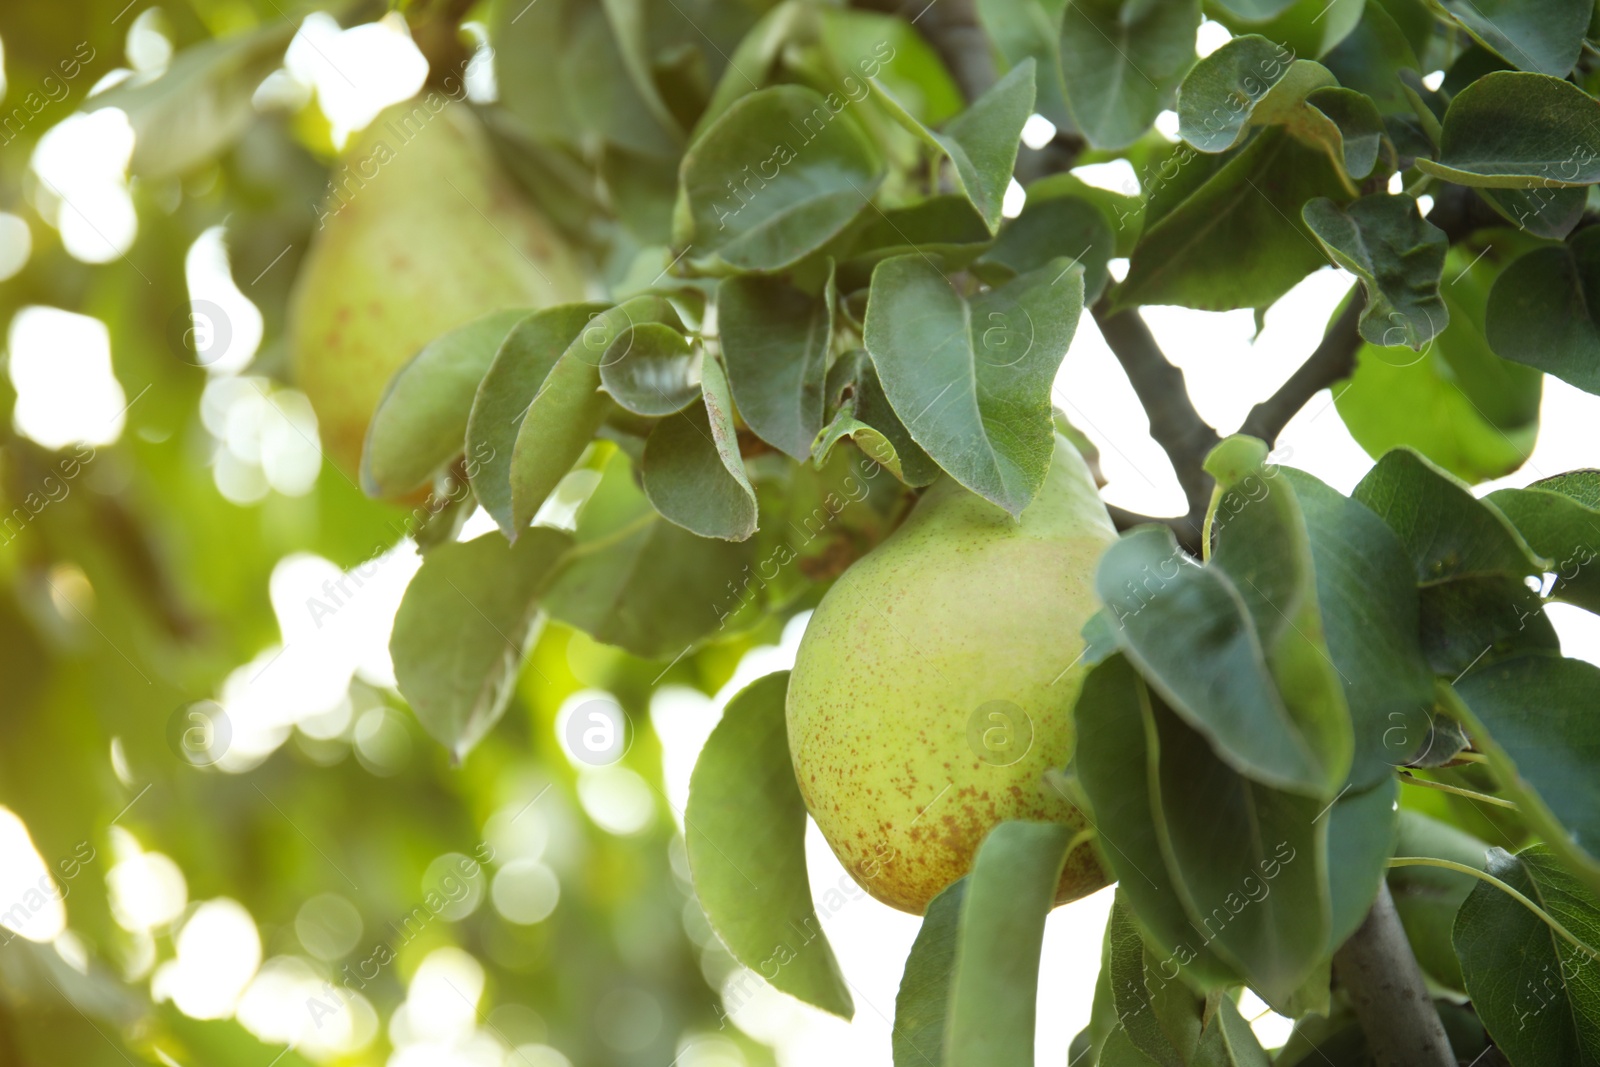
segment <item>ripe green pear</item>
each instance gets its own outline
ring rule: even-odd
[[[1044,774],[1067,763],[1075,749],[1072,709],[1083,678],[1081,627],[1098,608],[1092,581],[1099,555],[1117,536],[1082,457],[1059,435],[1047,481],[1018,520],[946,477],[928,490],[899,529],[843,575],[822,599],[801,641],[787,696],[788,738],[799,784],[808,808],[842,864],[872,896],[898,909],[921,915],[934,895],[968,871],[978,844],[995,824],[1010,819],[1056,821],[1081,829],[1088,821]],[[1074,848],[1060,882],[1058,902],[1075,899],[1107,884],[1090,847]]]
[[[288,333],[293,373],[312,404],[326,452],[352,477],[358,467],[368,422],[392,375],[427,343],[444,332],[494,310],[519,307],[538,308],[584,297],[584,278],[572,254],[548,222],[511,186],[499,169],[481,125],[468,108],[434,95],[387,109],[355,139],[331,174],[329,191],[291,302]]]

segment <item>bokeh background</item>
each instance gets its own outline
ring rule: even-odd
[[[791,665],[804,613],[665,666],[633,660],[556,624],[544,629],[505,722],[457,768],[422,732],[397,694],[386,644],[400,595],[418,565],[404,510],[371,501],[320,453],[316,416],[287,377],[282,343],[284,298],[311,233],[329,158],[385,106],[418,93],[429,66],[397,14],[345,29],[325,13],[300,19],[281,68],[258,72],[245,134],[219,161],[178,178],[129,179],[135,134],[122,111],[92,108],[93,93],[165,70],[179,48],[261,15],[247,5],[7,1],[0,22],[0,636],[0,1063],[131,1063],[123,1041],[154,1063],[504,1067],[608,1063],[688,1067],[888,1063],[895,988],[918,923],[858,892],[812,828],[807,859],[822,921],[857,995],[857,1018],[844,1024],[773,991],[719,947],[691,894],[681,835],[690,771],[727,698],[756,676]],[[1264,316],[1148,308],[1146,318],[1165,351],[1184,369],[1201,416],[1226,431],[1279,385],[1314,346],[1352,278],[1331,268],[1310,276]],[[1107,500],[1150,515],[1182,512],[1183,496],[1119,367],[1086,315],[1056,384],[1055,400],[1099,448]],[[1049,919],[1039,997],[1039,1063],[1059,1064],[1088,1017],[1110,891],[1060,909]],[[1539,441],[1522,469],[1478,493],[1600,463],[1600,400],[1547,377]],[[1324,392],[1281,435],[1277,457],[1348,492],[1371,464]],[[627,756],[606,768],[577,757],[564,729],[575,707],[613,701],[631,721]],[[1600,662],[1600,635],[1592,615],[1548,605],[1569,654]],[[470,100],[491,105],[497,91],[481,25],[466,73]],[[1078,168],[1090,183],[1133,193],[1139,179],[1125,163]],[[1245,1009],[1270,1048],[1289,1028],[1257,1002]],[[1209,22],[1198,38],[1202,55],[1228,38]],[[1043,146],[1053,131],[1036,117],[1025,139]],[[575,497],[540,518],[570,524]],[[1013,184],[1006,214],[1021,211],[1023,191]],[[480,512],[466,535],[493,528]]]

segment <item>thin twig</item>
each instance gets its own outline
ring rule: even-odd
[[[1364,292],[1358,283],[1346,308],[1328,329],[1318,346],[1307,359],[1272,396],[1253,407],[1240,429],[1241,433],[1256,437],[1272,445],[1288,423],[1317,393],[1354,374],[1357,354],[1362,342],[1358,329],[1359,317],[1365,306]]]

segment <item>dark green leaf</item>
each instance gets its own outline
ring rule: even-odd
[[[1462,906],[1455,923],[1454,939],[1469,995],[1488,1032],[1513,1067],[1562,1064],[1585,1065],[1600,1062],[1600,994],[1593,977],[1599,962],[1556,934],[1540,918],[1496,886],[1480,882]],[[1498,847],[1489,852],[1488,873],[1527,896],[1591,948],[1600,943],[1600,898],[1561,868],[1547,849],[1536,845],[1514,856]]]
[[[1497,355],[1548,372],[1588,392],[1600,394],[1600,328],[1594,313],[1600,306],[1600,227],[1578,232],[1564,245],[1536,248],[1509,264],[1497,279],[1490,294],[1486,314],[1486,336]]]
[[[1510,188],[1542,188],[1589,185],[1600,181],[1600,104],[1573,84],[1544,74],[1502,71],[1486,75],[1456,95],[1444,117],[1439,160],[1419,159],[1416,165],[1426,172],[1462,185]]]
[[[1534,236],[1558,241],[1566,239],[1582,218],[1587,200],[1587,190],[1582,187],[1569,188],[1539,187],[1528,189],[1480,188],[1476,191],[1497,212],[1519,228]]]
[[[1198,566],[1180,550],[1167,527],[1142,526],[1126,534],[1101,557],[1095,586],[1116,624],[1119,644],[1156,691],[1213,744],[1233,766],[1262,782],[1315,795],[1333,795],[1348,768],[1348,748],[1330,758],[1314,749],[1279,694],[1245,601],[1231,580],[1218,569]]]
[[[1458,477],[1473,481],[1500,476],[1520,466],[1531,452],[1537,432],[1542,374],[1495,356],[1484,336],[1484,303],[1497,268],[1489,255],[1473,264],[1470,249],[1456,248],[1448,256],[1441,293],[1450,318],[1449,326],[1420,357],[1366,345],[1359,351],[1357,370],[1349,385],[1336,394],[1337,407],[1353,436],[1375,458],[1397,447],[1413,447]]]
[[[1203,152],[1220,153],[1237,145],[1253,125],[1284,125],[1302,138],[1320,140],[1309,128],[1315,123],[1329,123],[1325,115],[1305,108],[1306,97],[1315,90],[1337,85],[1333,74],[1318,63],[1296,58],[1287,48],[1254,34],[1235,37],[1192,67],[1179,89],[1177,103],[1180,137]]]
[[[952,270],[965,265],[988,248],[994,239],[983,219],[966,196],[942,195],[928,198],[910,206],[875,212],[864,221],[856,233],[847,259],[839,268],[840,288],[855,289],[869,284],[872,267],[886,258],[913,253],[935,258]]]
[[[576,462],[605,417],[611,402],[600,392],[602,363],[616,338],[638,323],[662,323],[679,329],[682,325],[673,307],[664,298],[642,295],[599,314],[575,336],[550,368],[527,407],[513,447],[510,480],[512,507],[512,534],[530,523],[541,505]]]
[[[980,214],[992,234],[1000,227],[1002,202],[1015,165],[1022,127],[1034,109],[1034,62],[1027,59],[992,86],[939,134],[926,127],[886,90],[881,90],[892,114],[912,133],[943,154],[953,166],[956,183]]]
[[[1066,195],[1036,197],[1031,189],[1022,213],[1003,227],[992,248],[978,259],[978,269],[991,271],[998,265],[1018,275],[1037,270],[1060,256],[1084,266],[1084,303],[1091,305],[1098,299],[1109,278],[1107,263],[1115,253],[1115,235],[1103,212],[1089,201]]]
[[[869,145],[839,101],[798,85],[785,85],[753,92],[737,101],[701,135],[682,160],[680,214],[688,229],[678,236],[697,260],[715,258],[737,270],[770,271],[790,266],[838,235],[866,206],[880,179],[880,168]]]
[[[1307,202],[1301,211],[1305,222],[1334,260],[1360,278],[1368,296],[1360,317],[1360,335],[1371,344],[1387,346],[1407,345],[1417,351],[1446,328],[1450,315],[1438,291],[1449,243],[1446,234],[1423,218],[1413,197],[1378,193],[1342,207],[1323,197]]]
[[[1305,517],[1327,645],[1345,687],[1346,702],[1353,720],[1355,744],[1349,783],[1357,790],[1365,790],[1391,774],[1391,766],[1408,762],[1429,738],[1429,708],[1433,702],[1432,677],[1418,640],[1418,603],[1410,561],[1395,534],[1368,509],[1301,471],[1284,468],[1281,473],[1293,487]]]
[[[1164,967],[1180,966],[1194,980],[1211,989],[1227,987],[1239,981],[1229,967],[1217,959],[1196,934],[1180,902],[1157,836],[1149,777],[1155,754],[1149,751],[1143,708],[1153,700],[1144,682],[1124,657],[1114,654],[1095,667],[1086,678],[1074,711],[1078,735],[1073,769],[1092,808],[1099,852],[1119,881],[1119,895],[1126,896],[1153,944],[1170,955]]]
[[[1527,652],[1469,671],[1454,686],[1470,716],[1464,724],[1489,760],[1506,793],[1516,800],[1525,817],[1545,834],[1547,844],[1592,887],[1600,888],[1600,667],[1549,652]]]
[[[645,443],[641,468],[642,490],[664,518],[702,536],[742,542],[755,532],[757,519],[756,498],[741,457],[726,374],[717,358],[708,354],[703,363],[703,403],[659,421]]]
[[[639,323],[625,329],[616,336],[602,356],[599,366],[601,383],[614,400],[629,411],[646,416],[663,416],[681,411],[699,396],[700,388],[693,378],[697,356],[683,332],[660,323]]]
[[[407,589],[397,613],[390,642],[398,686],[426,730],[459,760],[493,727],[505,710],[525,655],[532,643],[540,588],[572,541],[566,532],[536,528],[511,545],[496,532],[468,542],[443,544],[429,552]]]
[[[525,310],[496,311],[452,330],[429,343],[398,372],[389,384],[369,425],[361,465],[361,482],[367,494],[378,497],[400,496],[427,484],[440,469],[462,454],[474,397],[504,339],[530,312]]]
[[[1396,532],[1410,557],[1417,582],[1424,585],[1468,577],[1494,576],[1518,578],[1542,572],[1546,562],[1536,555],[1498,509],[1474,497],[1467,487],[1412,450],[1397,449],[1385,455],[1357,486],[1352,496],[1379,516]]]
[[[558,360],[590,320],[607,309],[605,304],[568,304],[539,311],[517,323],[501,344],[477,390],[466,429],[466,449],[469,479],[479,502],[510,538],[518,527],[513,522],[511,478],[515,442],[530,404]]]
[[[1488,576],[1428,585],[1420,589],[1420,636],[1430,665],[1437,674],[1453,678],[1474,666],[1485,665],[1512,654],[1530,650],[1560,651],[1559,639],[1544,612],[1538,594],[1530,590],[1519,577]]]
[[[947,1041],[948,1060],[953,1064],[985,1064],[994,1067],[1029,1067],[1033,1064],[1038,971],[1046,916],[1053,906],[1073,828],[1057,823],[1006,821],[991,830],[976,853],[962,907],[951,987]]]
[[[1031,58],[1036,64],[1037,110],[1059,128],[1072,129],[1075,123],[1068,105],[1061,61],[1062,19],[1068,0],[977,0],[976,7],[980,23],[1006,63],[1013,67]]]
[[[1344,87],[1334,86],[1315,90],[1307,96],[1306,103],[1330,121],[1338,134],[1336,143],[1328,134],[1328,129],[1319,123],[1312,127],[1317,136],[1336,151],[1347,174],[1354,179],[1367,178],[1377,164],[1386,136],[1382,117],[1373,100],[1365,94]]]
[[[910,436],[886,398],[874,367],[864,351],[856,350],[834,364],[849,385],[850,395],[839,407],[834,417],[820,433],[813,446],[815,462],[820,466],[828,461],[833,448],[841,438],[849,437],[870,458],[887,469],[901,482],[918,487],[930,484],[940,476],[940,469]]]
[[[1327,862],[1327,807],[1321,799],[1280,792],[1245,778],[1216,758],[1208,742],[1170,711],[1152,706],[1147,731],[1152,729],[1162,755],[1155,790],[1160,817],[1156,826],[1179,893],[1192,922],[1215,952],[1235,965],[1249,984],[1271,1004],[1288,1005],[1327,953],[1330,928]]]
[[[944,1043],[959,931],[959,923],[968,880],[963,878],[951,884],[931,901],[907,959],[896,999],[893,1029],[893,1067],[944,1067]]]
[[[548,614],[587,633],[602,643],[617,645],[642,658],[671,659],[720,627],[739,604],[728,592],[731,584],[746,579],[745,569],[752,562],[751,542],[736,543],[702,538],[662,518],[636,486],[627,456],[619,452],[609,459],[599,486],[579,511],[575,547],[559,565],[542,600]]]
[[[1521,70],[1562,78],[1570,72],[1580,53],[1593,10],[1590,0],[1441,0],[1442,5],[1475,39]]]
[[[1082,272],[1063,260],[967,299],[923,257],[912,255],[885,260],[874,272],[864,331],[865,343],[888,399],[912,438],[960,483],[1018,516],[1043,482],[1054,447],[1049,395],[1054,377],[1075,330],[1083,301]]]
[[[1302,203],[1316,196],[1346,197],[1340,177],[1326,153],[1308,147],[1282,129],[1270,129],[1257,136],[1178,205],[1147,226],[1132,254],[1127,278],[1113,293],[1118,308],[1146,304],[1172,304],[1208,310],[1268,307],[1307,274],[1328,261],[1298,217]]]
[[[1341,85],[1364,94],[1372,100],[1382,115],[1410,115],[1411,105],[1399,78],[1399,71],[1405,69],[1416,70],[1421,66],[1406,35],[1384,4],[1380,2],[1364,3],[1358,24],[1336,47],[1320,59],[1336,76]],[[1426,15],[1428,32],[1432,31],[1432,16]]]
[[[1465,991],[1460,967],[1452,942],[1452,927],[1460,906],[1479,883],[1475,878],[1459,872],[1432,866],[1408,865],[1391,869],[1387,879],[1395,905],[1417,959],[1427,975],[1451,989]],[[1489,845],[1458,828],[1408,809],[1400,810],[1395,855],[1444,859],[1479,869],[1484,869]]]
[[[1600,511],[1561,491],[1571,474],[1546,479],[1525,489],[1506,489],[1490,494],[1488,500],[1502,512],[1535,551],[1551,560],[1556,580],[1549,594],[1552,598],[1576,604],[1592,611],[1600,611],[1600,568],[1590,566],[1600,554]]]
[[[1237,590],[1249,613],[1280,697],[1297,731],[1317,757],[1325,795],[1333,795],[1349,773],[1353,744],[1350,714],[1345,702],[1343,679],[1326,646],[1307,529],[1292,483],[1277,478],[1280,468],[1265,465],[1266,444],[1256,439],[1236,434],[1220,443],[1205,460],[1205,468],[1217,481],[1206,535],[1213,545],[1209,567],[1221,571]]]
[[[1254,33],[1281,45],[1293,55],[1315,59],[1322,56],[1342,41],[1357,26],[1364,7],[1363,0],[1294,0],[1274,16],[1266,20],[1241,18],[1224,6],[1207,7],[1209,13],[1235,34]]]
[[[1331,954],[1358,928],[1370,910],[1387,870],[1387,862],[1394,852],[1397,830],[1399,781],[1391,774],[1370,790],[1344,793],[1323,816],[1327,821],[1328,878],[1331,907],[1331,922],[1327,950]]]
[[[759,437],[798,460],[807,458],[824,418],[823,388],[832,333],[832,310],[826,297],[814,297],[777,278],[744,276],[725,279],[717,290],[718,329],[733,396],[741,416]]]
[[[1175,91],[1195,59],[1195,35],[1202,17],[1198,0],[1147,3],[1136,0],[1080,0],[1067,5],[1061,28],[1061,69],[1075,125],[1095,148],[1116,149],[1132,144],[1147,131],[1159,113],[1172,105]]]
[[[780,989],[816,1007],[847,1019],[853,1015],[853,1000],[827,939],[821,932],[810,894],[805,853],[806,812],[790,758],[785,721],[787,670],[758,679],[732,698],[695,764],[684,821],[687,852],[696,894],[713,928],[735,958]]]

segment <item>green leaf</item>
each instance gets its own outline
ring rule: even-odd
[[[806,459],[824,420],[823,389],[832,337],[832,309],[826,296],[814,297],[779,278],[742,276],[725,279],[717,289],[718,328],[733,396],[742,417],[759,437],[796,459]]]
[[[1520,229],[1534,236],[1557,241],[1565,240],[1582,218],[1587,200],[1587,188],[1570,188],[1497,189],[1480,187],[1477,192],[1497,212]]]
[[[1062,74],[1075,125],[1095,148],[1116,149],[1132,144],[1148,130],[1159,113],[1172,105],[1175,91],[1195,59],[1195,35],[1201,21],[1201,4],[1196,0],[1150,3],[1139,0],[1077,0],[1067,5],[1061,28],[1060,54]]]
[[[1394,852],[1397,833],[1399,783],[1392,773],[1367,791],[1343,793],[1323,817],[1328,821],[1327,840],[1328,857],[1327,870],[1331,908],[1331,919],[1326,950],[1330,955],[1359,927],[1370,910],[1387,871],[1387,862]]]
[[[1029,1067],[1033,1064],[1038,971],[1046,916],[1052,908],[1073,831],[1067,825],[1013,820],[1000,823],[986,836],[975,857],[961,911],[951,986],[946,1057],[951,1064],[984,1064],[996,1067]]]
[[[1486,310],[1486,335],[1497,356],[1546,371],[1588,392],[1600,394],[1600,328],[1592,308],[1600,308],[1600,229],[1591,228],[1578,232],[1566,244],[1536,248],[1510,263],[1495,281]]]
[[[1326,153],[1308,147],[1282,129],[1268,129],[1253,139],[1171,210],[1147,226],[1132,254],[1127,279],[1113,293],[1118,308],[1149,304],[1173,304],[1207,310],[1268,307],[1306,275],[1327,262],[1323,251],[1298,219],[1302,203],[1317,196],[1345,198],[1344,184]]]
[[[753,561],[752,542],[735,543],[702,538],[662,518],[635,484],[628,456],[618,451],[608,460],[599,485],[578,512],[575,548],[564,557],[542,599],[547,613],[604,643],[618,646],[645,659],[671,659],[722,626],[740,603],[727,592],[732,584],[747,580],[745,569]]]
[[[1491,766],[1506,793],[1516,801],[1525,818],[1545,836],[1547,844],[1593,888],[1600,892],[1600,667],[1551,652],[1525,652],[1469,671],[1454,684],[1460,699],[1452,710],[1465,712],[1465,726],[1480,749],[1489,755]]]
[[[503,340],[477,389],[466,428],[466,453],[469,460],[468,473],[476,498],[509,539],[518,528],[513,521],[511,475],[515,443],[528,407],[562,354],[569,348],[589,321],[607,309],[604,304],[567,304],[539,311],[517,322]]]
[[[1214,951],[1237,967],[1249,985],[1271,1004],[1286,1007],[1326,955],[1330,930],[1330,906],[1326,864],[1327,807],[1321,799],[1281,792],[1244,777],[1216,758],[1209,743],[1170,711],[1151,706],[1147,725],[1161,754],[1155,788],[1158,835],[1189,917]]]
[[[1488,74],[1454,96],[1444,117],[1439,160],[1418,159],[1417,166],[1425,172],[1462,185],[1507,188],[1543,188],[1590,185],[1600,182],[1600,104],[1572,83],[1543,74],[1501,71]]]
[[[1375,458],[1397,447],[1412,447],[1457,476],[1472,482],[1499,476],[1518,468],[1530,454],[1537,433],[1542,374],[1502,359],[1492,351],[1484,335],[1484,300],[1497,268],[1487,257],[1473,266],[1469,249],[1459,248],[1451,251],[1445,271],[1450,280],[1440,289],[1451,323],[1420,357],[1368,345],[1359,350],[1356,375],[1336,396],[1337,408],[1356,440]]]
[[[919,255],[887,259],[874,270],[863,336],[886,395],[912,438],[958,482],[1018,516],[1044,481],[1054,446],[1049,395],[1055,375],[1076,328],[1083,301],[1082,272],[1063,260],[967,299],[941,273]]]
[[[682,329],[676,312],[664,298],[642,295],[597,315],[576,335],[550,368],[527,407],[513,447],[510,474],[512,525],[508,537],[530,523],[541,505],[576,462],[602,422],[611,402],[601,391],[601,366],[615,339],[634,326],[645,323],[660,323]]]
[[[1466,874],[1433,866],[1407,865],[1390,869],[1387,879],[1397,911],[1417,959],[1427,975],[1450,989],[1465,991],[1460,965],[1450,935],[1459,908],[1479,882]],[[1483,870],[1489,845],[1458,828],[1406,808],[1399,811],[1398,834],[1394,855],[1437,858]]]
[[[855,233],[847,259],[839,268],[838,287],[849,291],[866,286],[870,281],[871,268],[883,260],[895,256],[915,253],[941,261],[946,269],[953,270],[966,265],[988,248],[994,239],[986,223],[966,196],[940,194],[907,207],[887,209],[870,215]]]
[[[1002,202],[1015,165],[1023,125],[1033,112],[1035,64],[1030,58],[1008,73],[948,124],[942,135],[925,127],[886,90],[879,86],[891,114],[916,136],[944,155],[953,166],[956,183],[980,214],[992,234],[1000,227]]]
[[[1072,130],[1075,124],[1067,101],[1061,61],[1062,19],[1068,0],[977,0],[976,7],[979,21],[1006,64],[1012,68],[1031,58],[1036,64],[1037,110],[1060,129]]]
[[[1411,105],[1399,77],[1400,70],[1418,70],[1421,66],[1406,35],[1383,2],[1372,2],[1363,5],[1357,25],[1338,45],[1319,60],[1334,73],[1341,85],[1365,95],[1371,99],[1382,115],[1411,115]],[[1432,15],[1425,13],[1428,34],[1432,32]]]
[[[1213,545],[1209,566],[1227,576],[1246,606],[1280,697],[1297,732],[1318,759],[1318,777],[1325,796],[1332,796],[1349,774],[1353,742],[1350,714],[1344,699],[1344,680],[1326,646],[1306,523],[1291,482],[1277,479],[1278,467],[1265,467],[1266,444],[1238,434],[1223,441],[1206,457],[1205,468],[1217,481],[1206,534]]]
[[[1398,449],[1385,455],[1354,489],[1353,498],[1370,508],[1396,532],[1410,557],[1417,583],[1427,585],[1461,578],[1494,576],[1518,578],[1543,572],[1546,562],[1533,551],[1496,507],[1474,497],[1467,487],[1414,451]]]
[[[1098,299],[1109,279],[1108,262],[1115,254],[1115,235],[1103,211],[1089,201],[1068,195],[1035,195],[1036,182],[1020,215],[1002,228],[993,246],[978,259],[978,267],[990,278],[997,266],[1017,275],[1040,269],[1061,256],[1084,267],[1084,303],[1090,306]]]
[[[1441,0],[1441,5],[1472,37],[1519,69],[1562,78],[1571,71],[1580,53],[1593,9],[1589,0]]]
[[[855,8],[826,6],[812,9],[820,27],[820,40],[838,73],[832,79],[836,87],[850,95],[866,87],[861,83],[873,79],[881,81],[900,100],[912,106],[913,113],[924,123],[937,124],[957,115],[967,103],[940,55],[914,21],[905,15]]]
[[[1518,578],[1506,576],[1490,576],[1441,583],[1420,588],[1420,634],[1426,656],[1435,674],[1454,678],[1473,666],[1486,665],[1512,654],[1531,650],[1560,651],[1559,639],[1542,609],[1541,599]]]
[[[1562,491],[1565,485],[1578,481],[1591,472],[1573,472],[1537,482],[1525,489],[1504,489],[1490,494],[1487,499],[1507,518],[1535,551],[1551,560],[1556,579],[1549,595],[1553,599],[1575,604],[1591,611],[1600,611],[1600,569],[1591,566],[1600,550],[1600,510],[1585,504],[1581,499]]]
[[[1533,1067],[1544,1064],[1591,1064],[1600,1061],[1600,991],[1593,978],[1596,961],[1553,932],[1539,917],[1495,885],[1479,883],[1462,906],[1455,923],[1454,940],[1472,1003],[1498,1048],[1513,1067]],[[1591,948],[1600,945],[1600,897],[1559,868],[1548,849],[1535,845],[1514,856],[1499,847],[1489,851],[1488,873],[1530,898]]]
[[[685,841],[696,895],[712,926],[734,957],[778,988],[811,1005],[846,1019],[853,1017],[853,1000],[837,961],[819,925],[809,890],[805,852],[806,811],[790,759],[785,719],[785,701],[789,672],[781,671],[761,677],[734,696],[708,738],[693,771],[685,817]]]
[[[792,265],[839,234],[867,205],[882,175],[872,149],[849,116],[815,91],[797,85],[767,88],[741,98],[704,132],[686,154],[681,167],[680,215],[688,225],[679,242],[690,245],[694,260],[716,259],[737,271],[775,271]]]
[[[1144,709],[1154,699],[1143,680],[1123,656],[1114,654],[1094,667],[1084,681],[1074,712],[1078,735],[1072,768],[1092,808],[1100,856],[1118,878],[1118,894],[1126,896],[1153,944],[1169,955],[1165,967],[1177,965],[1193,980],[1210,989],[1226,988],[1239,982],[1233,971],[1218,959],[1194,931],[1180,901],[1157,836],[1156,824],[1159,814],[1153,809],[1150,771],[1158,754],[1149,751]]]
[[[1334,86],[1315,90],[1306,97],[1306,104],[1326,118],[1332,125],[1332,130],[1318,122],[1310,127],[1317,137],[1325,143],[1351,178],[1362,179],[1372,174],[1388,136],[1381,115],[1373,100],[1365,94],[1343,87]]]
[[[703,362],[703,404],[662,419],[652,430],[644,446],[640,475],[644,492],[661,516],[701,536],[741,542],[756,532],[757,502],[740,453],[726,373],[715,356],[708,355]]]
[[[218,156],[259,117],[251,98],[264,79],[281,65],[285,49],[298,31],[298,23],[286,19],[237,35],[203,41],[178,52],[164,72],[153,78],[137,75],[85,101],[87,113],[114,106],[125,113],[136,138],[128,167],[130,173],[152,182],[177,177]]]
[[[454,329],[433,340],[399,370],[388,385],[369,424],[361,464],[362,489],[372,497],[398,497],[430,483],[435,474],[462,453],[474,397],[503,340],[530,311],[525,309],[494,312]]]
[[[944,1067],[944,1043],[961,916],[968,881],[964,876],[939,893],[930,903],[905,964],[903,976],[896,997],[893,1031],[893,1067]]]
[[[1176,97],[1180,137],[1204,152],[1220,153],[1238,145],[1253,125],[1284,125],[1304,139],[1309,124],[1330,122],[1322,113],[1306,109],[1306,97],[1315,90],[1337,85],[1334,75],[1319,64],[1294,57],[1285,47],[1254,34],[1235,37],[1198,62],[1184,79]]]
[[[911,437],[888,402],[871,361],[863,350],[856,350],[837,361],[834,369],[849,387],[849,395],[839,406],[834,417],[819,434],[813,446],[814,461],[819,468],[827,463],[837,442],[849,436],[869,458],[887,469],[901,482],[916,487],[929,485],[940,476],[940,469]]]
[[[1315,59],[1321,57],[1341,42],[1358,25],[1364,6],[1363,0],[1293,0],[1276,15],[1265,20],[1241,17],[1221,3],[1208,8],[1208,13],[1236,35],[1254,33],[1281,45],[1293,55]]]
[[[682,332],[666,324],[646,322],[633,325],[619,332],[601,358],[599,369],[602,387],[625,409],[644,416],[663,416],[680,412],[699,396],[700,388],[694,377],[698,355]]]
[[[1268,1058],[1229,996],[1216,992],[1204,997],[1195,995],[1173,974],[1166,973],[1161,960],[1147,949],[1125,896],[1119,889],[1107,924],[1102,960],[1102,974],[1115,1016],[1115,1031],[1109,1035],[1098,1063],[1110,1067],[1125,1063],[1169,1067],[1202,1064],[1212,1067],[1268,1067]]]
[[[1427,743],[1433,694],[1432,675],[1420,644],[1418,599],[1409,558],[1395,534],[1367,508],[1301,471],[1285,468],[1280,471],[1293,487],[1305,519],[1327,647],[1343,681],[1346,702],[1353,720],[1355,744],[1349,782],[1355,790],[1366,790],[1391,774],[1391,766],[1407,763]]]
[[[1101,556],[1095,588],[1112,616],[1119,645],[1157,692],[1236,768],[1262,782],[1318,796],[1331,796],[1346,773],[1349,748],[1331,759],[1315,749],[1278,692],[1245,600],[1226,574],[1215,568],[1197,566],[1178,546],[1170,528],[1143,525],[1127,533]]]
[[[524,657],[533,643],[541,587],[572,541],[565,532],[538,528],[511,544],[494,532],[469,542],[441,544],[427,554],[406,591],[395,618],[390,644],[398,686],[425,729],[459,761],[495,725],[507,706]]]
[[[1449,245],[1447,235],[1423,218],[1413,197],[1378,193],[1342,207],[1324,197],[1307,202],[1302,209],[1303,219],[1336,263],[1360,277],[1368,298],[1359,318],[1360,335],[1371,344],[1388,346],[1407,345],[1417,351],[1444,330],[1449,321],[1449,313],[1438,291]]]

